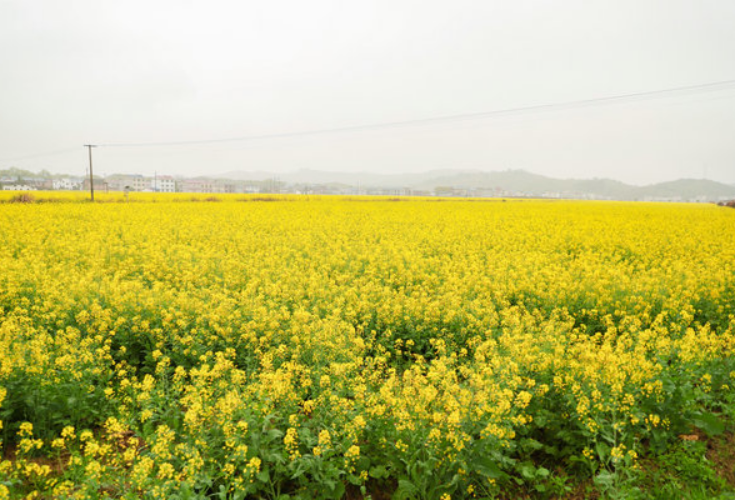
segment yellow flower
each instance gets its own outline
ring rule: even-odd
[[[331,446],[331,436],[328,430],[324,429],[324,430],[320,431],[318,437],[318,441],[321,446],[327,447]]]
[[[300,457],[300,453],[298,449],[298,433],[296,429],[292,427],[288,428],[283,440],[284,444],[286,445],[286,449],[289,454],[290,460],[294,460]]]
[[[29,422],[24,422],[20,424],[18,434],[19,437],[29,437],[33,435],[33,424]]]

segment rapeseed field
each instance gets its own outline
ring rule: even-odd
[[[568,483],[589,483],[601,496],[633,497],[642,461],[665,453],[684,439],[723,434],[735,413],[735,211],[710,205],[502,200],[402,200],[353,198],[217,196],[216,202],[194,202],[180,196],[148,196],[127,200],[119,194],[100,198],[120,203],[0,203],[0,498],[94,499],[393,498],[548,498],[570,492]]]

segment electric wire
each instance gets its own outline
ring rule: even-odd
[[[159,142],[125,143],[105,143],[97,146],[111,148],[164,147],[213,144],[302,137],[343,133],[356,133],[384,129],[438,124],[459,121],[487,119],[530,113],[560,111],[587,107],[664,98],[672,96],[681,96],[735,89],[735,79],[694,85],[578,100],[470,113],[359,125],[320,129],[212,139]],[[79,150],[77,147],[64,149],[0,160],[1,163],[15,162],[57,155]]]
[[[13,162],[24,161],[26,160],[58,155],[74,151],[76,152],[80,150],[77,148],[67,148],[65,149],[28,155],[14,158],[0,159],[0,162],[4,163]]]
[[[488,111],[388,122],[311,130],[211,139],[161,142],[127,143],[115,143],[99,144],[100,147],[113,147],[117,148],[134,147],[162,147],[211,144],[301,137],[342,133],[350,133],[413,126],[428,125],[458,121],[492,118],[514,115],[526,113],[556,111],[602,105],[656,99],[671,96],[686,95],[735,89],[735,80],[727,80],[717,82],[610,96],[547,104],[535,105]]]

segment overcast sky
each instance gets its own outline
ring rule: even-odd
[[[200,144],[196,141],[300,132],[466,114],[574,101],[735,80],[735,2],[728,0],[493,1],[319,0],[224,1],[148,0],[0,0],[0,169],[11,167],[84,175],[88,162],[83,144],[127,144],[193,141],[183,146],[98,147],[94,152],[95,173],[215,174],[234,170],[284,172],[305,168],[336,171],[415,172],[437,169],[525,170],[554,177],[607,177],[638,184],[683,178],[707,178],[735,184],[735,85],[715,91],[662,95],[640,100],[406,126],[289,137]]]

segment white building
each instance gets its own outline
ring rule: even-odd
[[[82,182],[77,179],[69,178],[60,178],[58,179],[53,179],[52,186],[54,190],[77,190],[81,188]]]
[[[151,179],[138,174],[128,175],[114,174],[105,178],[108,184],[110,189],[114,191],[123,191],[127,190],[134,191],[151,191]]]
[[[151,180],[151,189],[155,192],[176,192],[176,183],[174,178],[170,176],[158,176]]]

